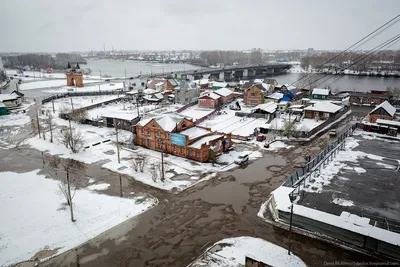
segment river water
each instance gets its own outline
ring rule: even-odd
[[[113,77],[124,77],[126,69],[126,77],[133,77],[141,74],[150,73],[169,73],[173,71],[195,69],[200,68],[200,67],[187,64],[166,64],[145,62],[131,61],[103,60],[88,60],[86,65],[82,65],[92,70],[92,75],[100,75],[100,69],[103,74],[111,75]],[[358,76],[345,75],[347,76],[333,77],[324,84],[332,83],[330,85],[332,89],[338,89],[338,91],[351,90],[359,91],[382,90],[386,90],[388,86],[393,87],[400,86],[400,78],[398,77]],[[300,73],[289,73],[271,77],[277,80],[279,84],[291,84],[300,78]],[[320,77],[318,74],[316,77]]]

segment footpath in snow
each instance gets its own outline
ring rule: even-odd
[[[298,257],[292,254],[288,255],[287,249],[281,247],[259,238],[243,236],[241,237],[231,238],[227,238],[219,241],[209,248],[198,259],[191,263],[188,267],[198,267],[202,266],[213,267],[228,267],[245,266],[245,257],[247,256],[255,260],[260,261],[271,266],[292,266],[303,267],[308,266],[300,260]]]
[[[71,222],[69,208],[65,203],[65,199],[59,191],[58,186],[59,182],[38,174],[39,170],[25,173],[0,172],[1,185],[0,190],[0,209],[4,215],[0,221],[0,266],[7,266],[14,263],[29,260],[42,250],[56,250],[56,254],[62,253],[137,215],[156,205],[157,200],[153,198],[121,198],[98,194],[94,191],[85,189],[77,190],[73,199],[75,222]]]

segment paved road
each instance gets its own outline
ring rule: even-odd
[[[98,180],[112,184],[107,193],[112,195],[146,192],[152,194],[160,200],[160,204],[147,212],[116,227],[102,234],[79,247],[55,257],[39,266],[80,266],[89,267],[112,266],[128,267],[151,266],[186,266],[203,252],[206,247],[223,238],[246,235],[262,238],[286,248],[289,244],[288,233],[266,223],[256,216],[261,204],[265,201],[270,193],[281,184],[297,165],[304,163],[304,157],[310,154],[315,156],[328,141],[326,134],[306,146],[294,148],[277,153],[267,152],[264,157],[246,166],[232,171],[221,173],[219,177],[197,185],[177,195],[170,194],[150,187],[123,176],[119,185],[119,175],[100,168],[97,164],[87,165],[84,177],[94,177]],[[294,235],[292,242],[292,251],[310,266],[323,266],[325,261],[365,261],[370,259],[356,253],[350,253],[327,243],[299,235]],[[0,170],[27,171],[40,168],[45,172],[56,178],[59,174],[54,173],[48,165],[50,158],[34,149],[0,150]],[[32,266],[30,263],[19,266]]]

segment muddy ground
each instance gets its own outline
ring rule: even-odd
[[[174,194],[159,190],[138,182],[129,177],[117,174],[102,168],[97,164],[85,164],[85,170],[76,174],[82,187],[86,186],[89,179],[94,179],[97,183],[104,182],[112,185],[106,190],[98,193],[120,196],[151,194],[159,199],[159,205],[140,215],[119,225],[78,247],[39,264],[39,266],[82,266],[89,267],[112,266],[126,267],[155,266],[186,266],[201,254],[209,246],[223,238],[246,235],[262,238],[285,248],[289,247],[289,236],[287,231],[274,227],[256,216],[261,205],[272,191],[284,182],[288,175],[305,162],[305,156],[317,154],[327,143],[329,138],[326,134],[308,144],[274,152],[264,151],[264,157],[235,170],[220,173],[217,177],[194,186],[178,194]],[[365,261],[370,260],[363,255],[345,250],[321,241],[295,234],[291,240],[291,250],[310,266],[323,266],[324,262],[343,261]],[[52,157],[32,149],[21,146],[8,150],[0,149],[0,171],[26,172],[38,169],[56,179],[61,179],[65,175],[60,171],[56,171],[51,165]],[[17,266],[33,266],[33,263],[22,263]],[[345,122],[339,127],[346,127]]]

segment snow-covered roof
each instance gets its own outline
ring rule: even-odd
[[[181,132],[180,133],[180,134],[189,136],[189,139],[193,139],[210,133],[210,131],[203,128],[197,127],[194,127],[187,129]]]
[[[159,124],[161,128],[167,131],[171,131],[176,127],[177,123],[175,120],[174,120],[169,116],[164,116],[156,120],[158,124]]]
[[[264,81],[264,79],[256,79],[255,78],[254,83],[263,83]]]
[[[216,94],[212,92],[213,93],[209,93],[202,96],[199,98],[207,97],[211,98],[215,100],[220,98],[221,96]]]
[[[177,124],[178,124],[184,119],[186,118],[187,120],[187,117],[182,116],[178,114],[171,114],[167,115],[163,115],[158,117],[152,118],[144,119],[138,122],[138,125],[143,126],[147,125],[153,118],[159,125],[163,130],[168,131],[173,131]]]
[[[400,127],[400,121],[387,120],[381,119],[377,119],[376,122],[377,124],[381,124],[395,126]]]
[[[160,91],[157,90],[148,88],[146,89],[144,89],[143,92],[145,94],[154,94]]]
[[[313,88],[312,95],[316,94],[319,95],[329,95],[329,89],[323,89],[315,88],[314,90]]]
[[[10,94],[0,94],[0,101],[15,100],[18,98],[19,98],[19,96],[15,94],[14,95]]]
[[[6,107],[4,103],[0,102],[0,108],[5,107]]]
[[[214,87],[226,87],[228,84],[224,82],[215,82],[211,85]]]
[[[325,102],[319,102],[305,108],[304,109],[304,110],[315,111],[330,113],[335,113],[341,109],[343,108],[328,101],[323,101]]]
[[[303,105],[293,105],[288,108],[295,109],[300,109],[301,107],[301,109],[305,106]]]
[[[163,99],[163,94],[161,93],[156,93],[154,96],[159,99]]]
[[[220,135],[216,134],[218,135],[213,135],[204,137],[190,145],[190,147],[198,149],[200,149],[202,144],[206,144],[211,141],[219,138],[223,136],[224,135]]]
[[[137,114],[133,113],[122,113],[109,112],[111,113],[106,113],[102,115],[102,117],[109,118],[114,118],[122,120],[132,121],[133,119],[137,118]]]
[[[267,96],[267,98],[274,99],[278,99],[276,100],[281,99],[283,98],[283,94],[279,92],[276,92],[272,94]]]
[[[156,86],[160,86],[164,84],[164,82],[160,82],[156,83]]]
[[[380,108],[382,108],[393,117],[396,112],[396,108],[393,107],[388,101],[384,101],[384,102],[374,108],[369,114],[373,113],[375,111]]]
[[[253,110],[260,109],[271,114],[275,112],[277,109],[277,103],[273,102],[269,102],[267,103],[261,104],[255,107]]]
[[[222,89],[215,90],[214,93],[224,97],[228,96],[234,93],[233,92],[233,91],[230,90],[226,88],[220,88]]]

